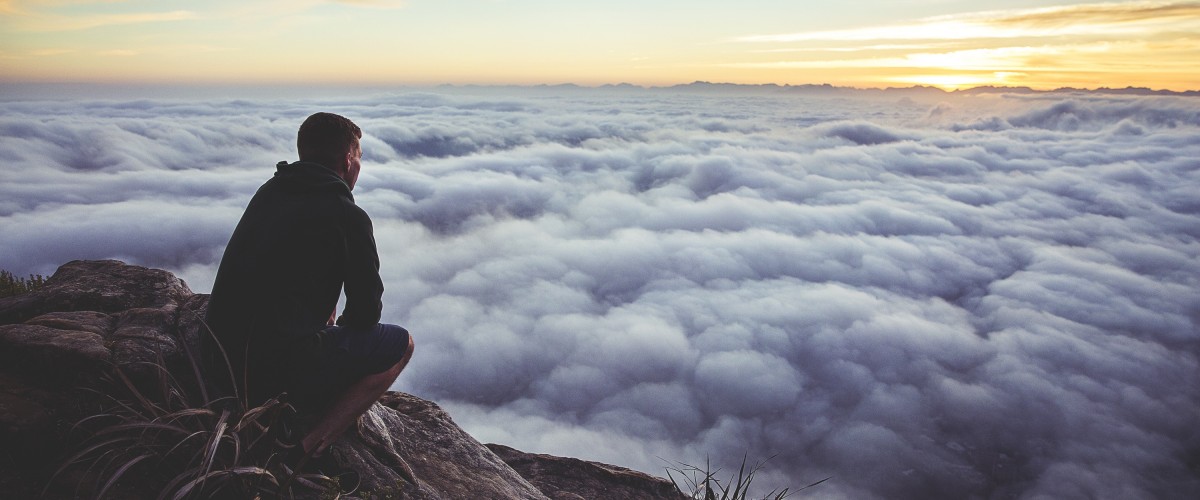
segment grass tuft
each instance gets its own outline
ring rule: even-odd
[[[54,474],[42,494],[49,492],[59,477],[71,470],[83,479],[75,485],[74,495],[86,494],[93,498],[141,496],[157,491],[157,498],[177,500],[200,498],[272,498],[293,496],[292,485],[328,492],[336,487],[336,481],[316,474],[294,474],[282,460],[290,446],[285,427],[295,410],[278,396],[253,407],[237,395],[216,397],[195,354],[185,346],[184,355],[191,370],[183,370],[195,380],[181,380],[175,377],[161,358],[157,362],[112,367],[98,388],[88,389],[99,397],[102,410],[77,422],[69,434],[82,436],[74,452]],[[134,368],[138,377],[126,372]]]
[[[670,466],[666,468],[668,476],[679,492],[694,500],[745,500],[749,499],[751,485],[761,469],[772,457],[755,463],[748,467],[748,457],[744,456],[735,477],[732,473],[727,480],[722,481],[718,476],[721,472],[721,468],[713,469],[711,462],[707,460],[703,467],[680,463],[676,466]],[[773,490],[763,495],[762,500],[783,500],[795,493],[816,486],[831,478],[828,477],[794,491],[789,488]]]
[[[41,288],[45,283],[46,278],[44,276],[31,274],[26,278],[19,277],[6,270],[0,269],[0,298],[2,298],[19,295]]]

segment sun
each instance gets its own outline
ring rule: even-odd
[[[952,74],[912,75],[899,76],[888,78],[889,81],[906,84],[931,86],[950,91],[987,85],[1002,86],[1014,86],[1014,80],[1024,75],[1023,73],[1011,72],[994,72],[987,74],[974,73],[970,74]]]

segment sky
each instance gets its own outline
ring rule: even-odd
[[[950,89],[986,85],[1029,86],[1037,89],[1135,86],[1175,90],[1200,90],[1200,34],[1200,1],[1150,1],[784,0],[613,0],[586,2],[550,0],[283,0],[261,1],[229,0],[0,0],[0,82],[425,85],[450,84],[633,84],[663,86],[698,81],[875,87],[929,85]]]
[[[755,484],[763,488],[794,488],[831,478],[795,498],[844,499],[1014,498],[1111,499],[1191,498],[1200,488],[1200,198],[1200,101],[1193,97],[1069,93],[968,95],[925,91],[774,95],[627,89],[457,89],[346,93],[324,97],[0,99],[0,266],[13,272],[47,274],[73,258],[111,258],[171,270],[198,292],[209,291],[221,253],[248,200],[280,160],[293,159],[296,127],[318,109],[350,116],[363,128],[363,167],[354,198],[373,218],[386,290],[384,319],[413,331],[417,352],[394,388],[437,402],[474,437],[531,452],[598,460],[661,475],[669,465],[711,463],[730,474],[744,458],[767,461]]]

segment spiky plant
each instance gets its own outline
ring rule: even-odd
[[[136,484],[158,491],[158,499],[289,497],[297,486],[319,491],[337,491],[336,482],[325,476],[312,474],[295,474],[282,459],[289,446],[282,441],[285,421],[296,412],[277,396],[251,408],[239,395],[215,397],[209,392],[209,380],[186,342],[182,342],[192,380],[180,380],[168,369],[163,361],[114,366],[99,389],[88,389],[99,396],[103,410],[78,422],[71,432],[86,435],[79,448],[58,470],[47,489],[66,471],[82,469],[86,481],[75,487],[85,489],[98,499],[112,492],[125,480],[137,476]],[[141,377],[131,377],[130,369],[139,373]]]
[[[26,278],[19,277],[6,270],[0,269],[0,298],[8,297],[18,295],[41,288],[45,283],[46,278],[44,276],[31,274]]]
[[[667,474],[679,492],[694,500],[748,500],[750,486],[757,474],[769,459],[757,462],[748,468],[747,463],[748,456],[744,456],[735,478],[732,474],[725,482],[718,478],[721,468],[713,469],[711,462],[707,460],[704,467],[700,467],[683,463],[667,467]],[[792,492],[789,487],[781,490],[773,490],[763,496],[762,500],[782,500],[797,492],[816,486],[831,478],[828,477]]]

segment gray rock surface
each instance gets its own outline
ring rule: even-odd
[[[111,261],[75,261],[65,264],[37,291],[0,300],[0,491],[15,498],[36,496],[64,457],[66,437],[75,422],[99,410],[94,394],[81,388],[91,387],[116,365],[135,377],[154,361],[173,371],[189,369],[182,355],[197,348],[209,296],[192,293],[184,282],[168,272]],[[358,498],[439,499],[482,498],[493,499],[640,499],[681,498],[665,480],[614,466],[544,455],[533,455],[497,445],[485,446],[466,433],[436,404],[408,394],[388,392],[331,450],[341,464],[358,471],[363,479]]]
[[[664,500],[680,500],[690,498],[678,491],[670,481],[625,468],[607,464],[551,455],[526,453],[500,444],[490,444],[486,446],[552,500],[618,500],[630,498]]]

